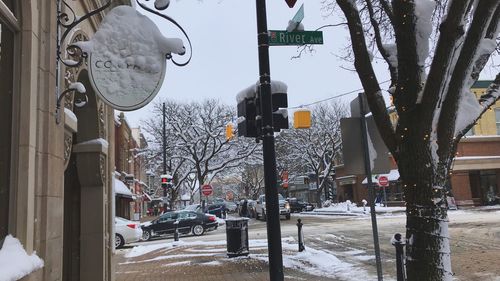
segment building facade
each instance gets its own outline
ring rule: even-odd
[[[151,200],[146,192],[149,188],[148,183],[148,176],[146,172],[146,167],[147,163],[145,155],[145,149],[147,149],[147,141],[141,132],[140,128],[131,128],[123,112],[115,114],[115,168],[116,170],[115,175],[119,185],[125,184],[130,191],[131,195],[125,190],[121,189],[122,191],[116,190],[116,215],[131,220],[138,220],[147,213],[147,202]]]
[[[114,252],[114,208],[113,204],[114,132],[113,110],[97,98],[91,87],[85,63],[78,67],[67,68],[57,62],[57,33],[58,1],[0,0],[0,128],[3,132],[0,136],[0,242],[9,234],[18,239],[29,254],[35,251],[44,261],[44,267],[23,278],[23,280],[114,280],[113,256]],[[96,31],[105,14],[101,12],[72,29],[62,47],[62,57],[66,59],[65,46],[70,42],[89,40]],[[79,108],[74,104],[79,95],[73,94],[63,97],[60,123],[56,122],[56,105],[58,97],[71,83],[78,81],[85,86],[88,99],[86,106]],[[62,9],[71,17],[71,10],[81,16],[103,5],[106,1],[92,0],[66,1]],[[126,4],[130,1],[113,1],[113,5]],[[59,78],[60,88],[56,87]]]

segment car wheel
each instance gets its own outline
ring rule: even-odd
[[[204,229],[203,226],[198,224],[198,225],[193,226],[192,231],[193,235],[198,236],[202,235],[204,233]]]
[[[143,232],[142,239],[145,241],[149,241],[151,238],[151,234],[149,230],[144,230]]]
[[[123,246],[125,243],[125,242],[122,236],[118,234],[116,234],[115,237],[115,248],[117,249],[123,247]]]
[[[292,215],[288,214],[286,216],[286,220],[290,220],[291,216]]]

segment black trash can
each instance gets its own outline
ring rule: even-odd
[[[249,254],[248,229],[248,218],[233,218],[225,220],[226,224],[227,248],[227,255],[230,257],[245,256]]]

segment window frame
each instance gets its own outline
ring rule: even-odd
[[[12,78],[12,90],[13,94],[11,106],[11,130],[10,134],[11,138],[10,146],[11,154],[10,158],[9,177],[10,187],[9,191],[8,206],[5,206],[8,213],[8,224],[7,229],[8,233],[16,235],[17,233],[17,227],[16,218],[19,212],[16,208],[16,202],[19,190],[16,188],[17,178],[16,168],[18,164],[18,159],[16,153],[19,139],[16,133],[19,128],[19,124],[15,123],[19,120],[17,116],[20,102],[19,100],[20,86],[19,82],[20,78],[21,42],[21,24],[18,18],[15,14],[19,9],[19,1],[14,1],[13,11],[1,0],[0,1],[0,24],[4,25],[8,29],[13,33],[13,60],[12,69],[13,73]]]

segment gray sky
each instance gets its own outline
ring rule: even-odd
[[[214,1],[181,0],[172,2],[168,9],[163,12],[176,20],[188,33],[193,45],[193,59],[186,67],[178,67],[167,61],[167,69],[162,88],[152,103],[156,102],[159,97],[188,102],[209,98],[217,98],[226,104],[236,106],[236,93],[258,80],[258,60],[255,1],[249,0],[226,0]],[[324,45],[316,45],[314,54],[306,54],[298,59],[291,59],[297,52],[297,46],[275,46],[270,48],[271,79],[285,82],[288,86],[288,101],[290,107],[306,104],[360,88],[361,88],[357,73],[340,68],[342,66],[352,69],[353,65],[337,57],[345,54],[343,49],[349,42],[347,30],[343,27],[330,27],[323,29]],[[284,0],[267,0],[268,29],[285,30],[289,21],[304,1],[305,16],[302,22],[307,30],[314,30],[323,25],[341,22],[339,15],[326,16],[321,10],[321,0],[298,1],[293,9],[288,8]],[[169,22],[156,16],[150,16],[159,27],[165,37],[178,37],[185,40],[175,26]],[[141,120],[150,115],[151,104],[141,109],[125,113],[132,126],[139,126]],[[385,64],[381,61],[374,60],[374,65],[380,82],[389,79]],[[355,93],[342,98],[346,102],[354,98]],[[139,12],[151,15],[138,7]],[[386,89],[389,84],[384,84],[381,88]]]

